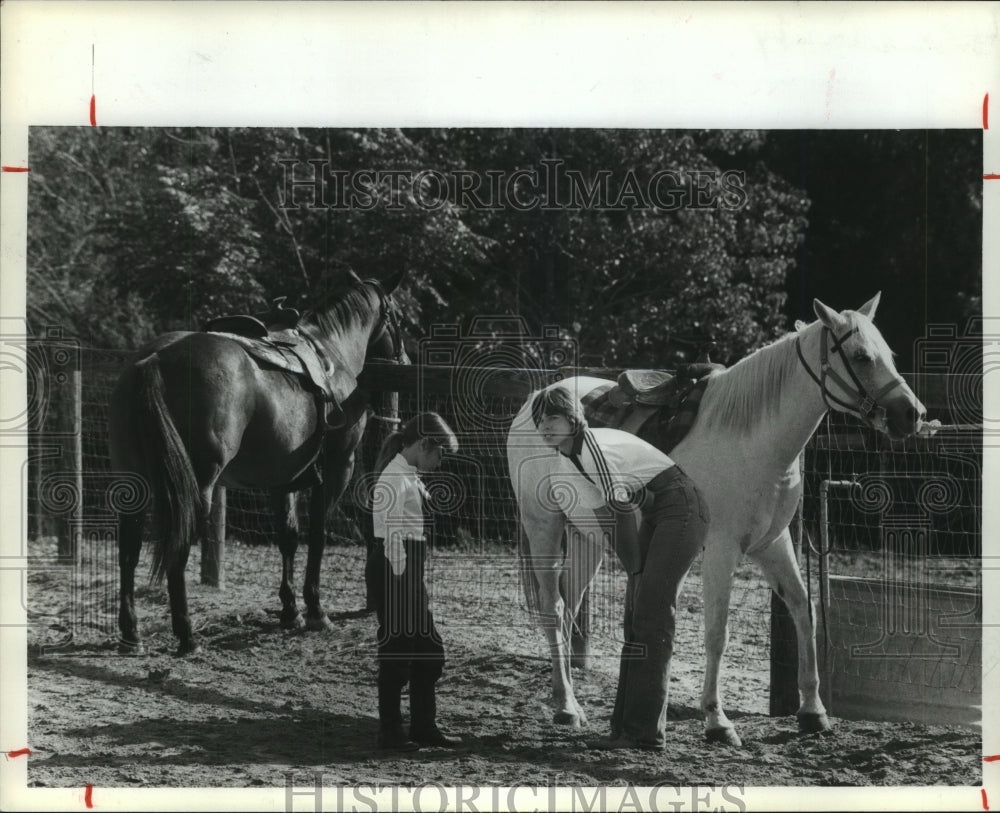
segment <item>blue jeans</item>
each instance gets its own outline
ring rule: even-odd
[[[652,497],[644,506],[639,541],[643,564],[641,572],[629,576],[624,617],[624,636],[616,701],[611,723],[612,737],[625,736],[650,746],[664,747],[669,683],[669,669],[673,648],[678,596],[690,567],[703,545],[709,521],[708,506],[692,481],[675,464],[645,486]]]

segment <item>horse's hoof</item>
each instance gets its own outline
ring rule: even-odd
[[[296,613],[293,617],[289,618],[284,616],[281,618],[280,625],[282,629],[297,631],[304,629],[307,623],[301,613]]]
[[[182,657],[198,653],[200,650],[200,645],[193,640],[180,643],[175,653],[175,657]]]
[[[311,631],[329,631],[334,629],[334,625],[325,613],[319,616],[311,616],[306,619],[306,628]]]
[[[133,641],[133,642],[121,640],[118,645],[118,653],[122,655],[133,656],[140,656],[146,654],[145,646],[139,641]]]
[[[799,713],[797,716],[799,733],[803,735],[816,734],[824,734],[832,732],[832,726],[826,713]]]
[[[558,725],[562,725],[569,726],[573,728],[581,728],[584,721],[581,720],[581,715],[570,711],[558,711],[553,717],[553,722]]]
[[[742,747],[742,741],[733,727],[720,727],[706,730],[705,734],[707,742],[714,743],[718,743],[738,747]]]

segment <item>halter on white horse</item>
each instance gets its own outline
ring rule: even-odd
[[[886,430],[886,410],[881,404],[882,399],[899,387],[905,385],[905,381],[897,374],[872,396],[860,381],[843,349],[844,343],[861,329],[856,326],[841,336],[836,338],[832,329],[824,325],[822,329],[820,364],[820,376],[815,373],[802,353],[800,337],[796,337],[796,351],[800,362],[813,381],[820,387],[824,402],[828,409],[833,409],[835,403],[845,411],[858,417],[881,432]],[[840,356],[846,371],[853,383],[853,387],[833,368],[830,358],[830,351]],[[851,404],[832,393],[827,385],[828,379],[833,381],[844,393],[856,400]],[[833,338],[833,344],[828,347],[828,338]]]

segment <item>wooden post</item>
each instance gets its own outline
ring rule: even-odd
[[[58,546],[58,557],[64,561],[71,561],[78,566],[82,561],[83,495],[82,413],[82,372],[78,369],[71,372],[71,401],[69,453],[71,470],[73,475],[73,505],[71,511],[59,523]]]
[[[771,625],[770,680],[769,716],[784,716],[796,713],[799,707],[797,638],[793,620],[783,599],[771,591]],[[789,528],[796,560],[799,561],[803,535],[803,500],[800,495],[798,507]],[[799,456],[800,478],[804,468],[804,452]]]
[[[224,563],[226,528],[226,490],[224,486],[217,485],[214,490],[211,513],[209,519],[207,537],[202,540],[201,577],[201,583],[206,585],[225,589],[225,568]]]

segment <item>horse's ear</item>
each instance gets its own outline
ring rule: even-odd
[[[383,287],[387,294],[392,294],[405,278],[407,273],[405,268],[400,270],[391,276],[383,283]]]
[[[352,283],[357,285],[361,285],[362,281],[361,279],[352,268],[348,266],[346,269],[346,276],[348,280]]]
[[[857,312],[869,318],[870,320],[874,320],[874,315],[880,300],[881,292],[879,291],[874,297],[859,308]]]
[[[814,298],[814,311],[819,320],[828,328],[835,331],[845,328],[847,324],[847,319],[821,302],[820,300]]]

